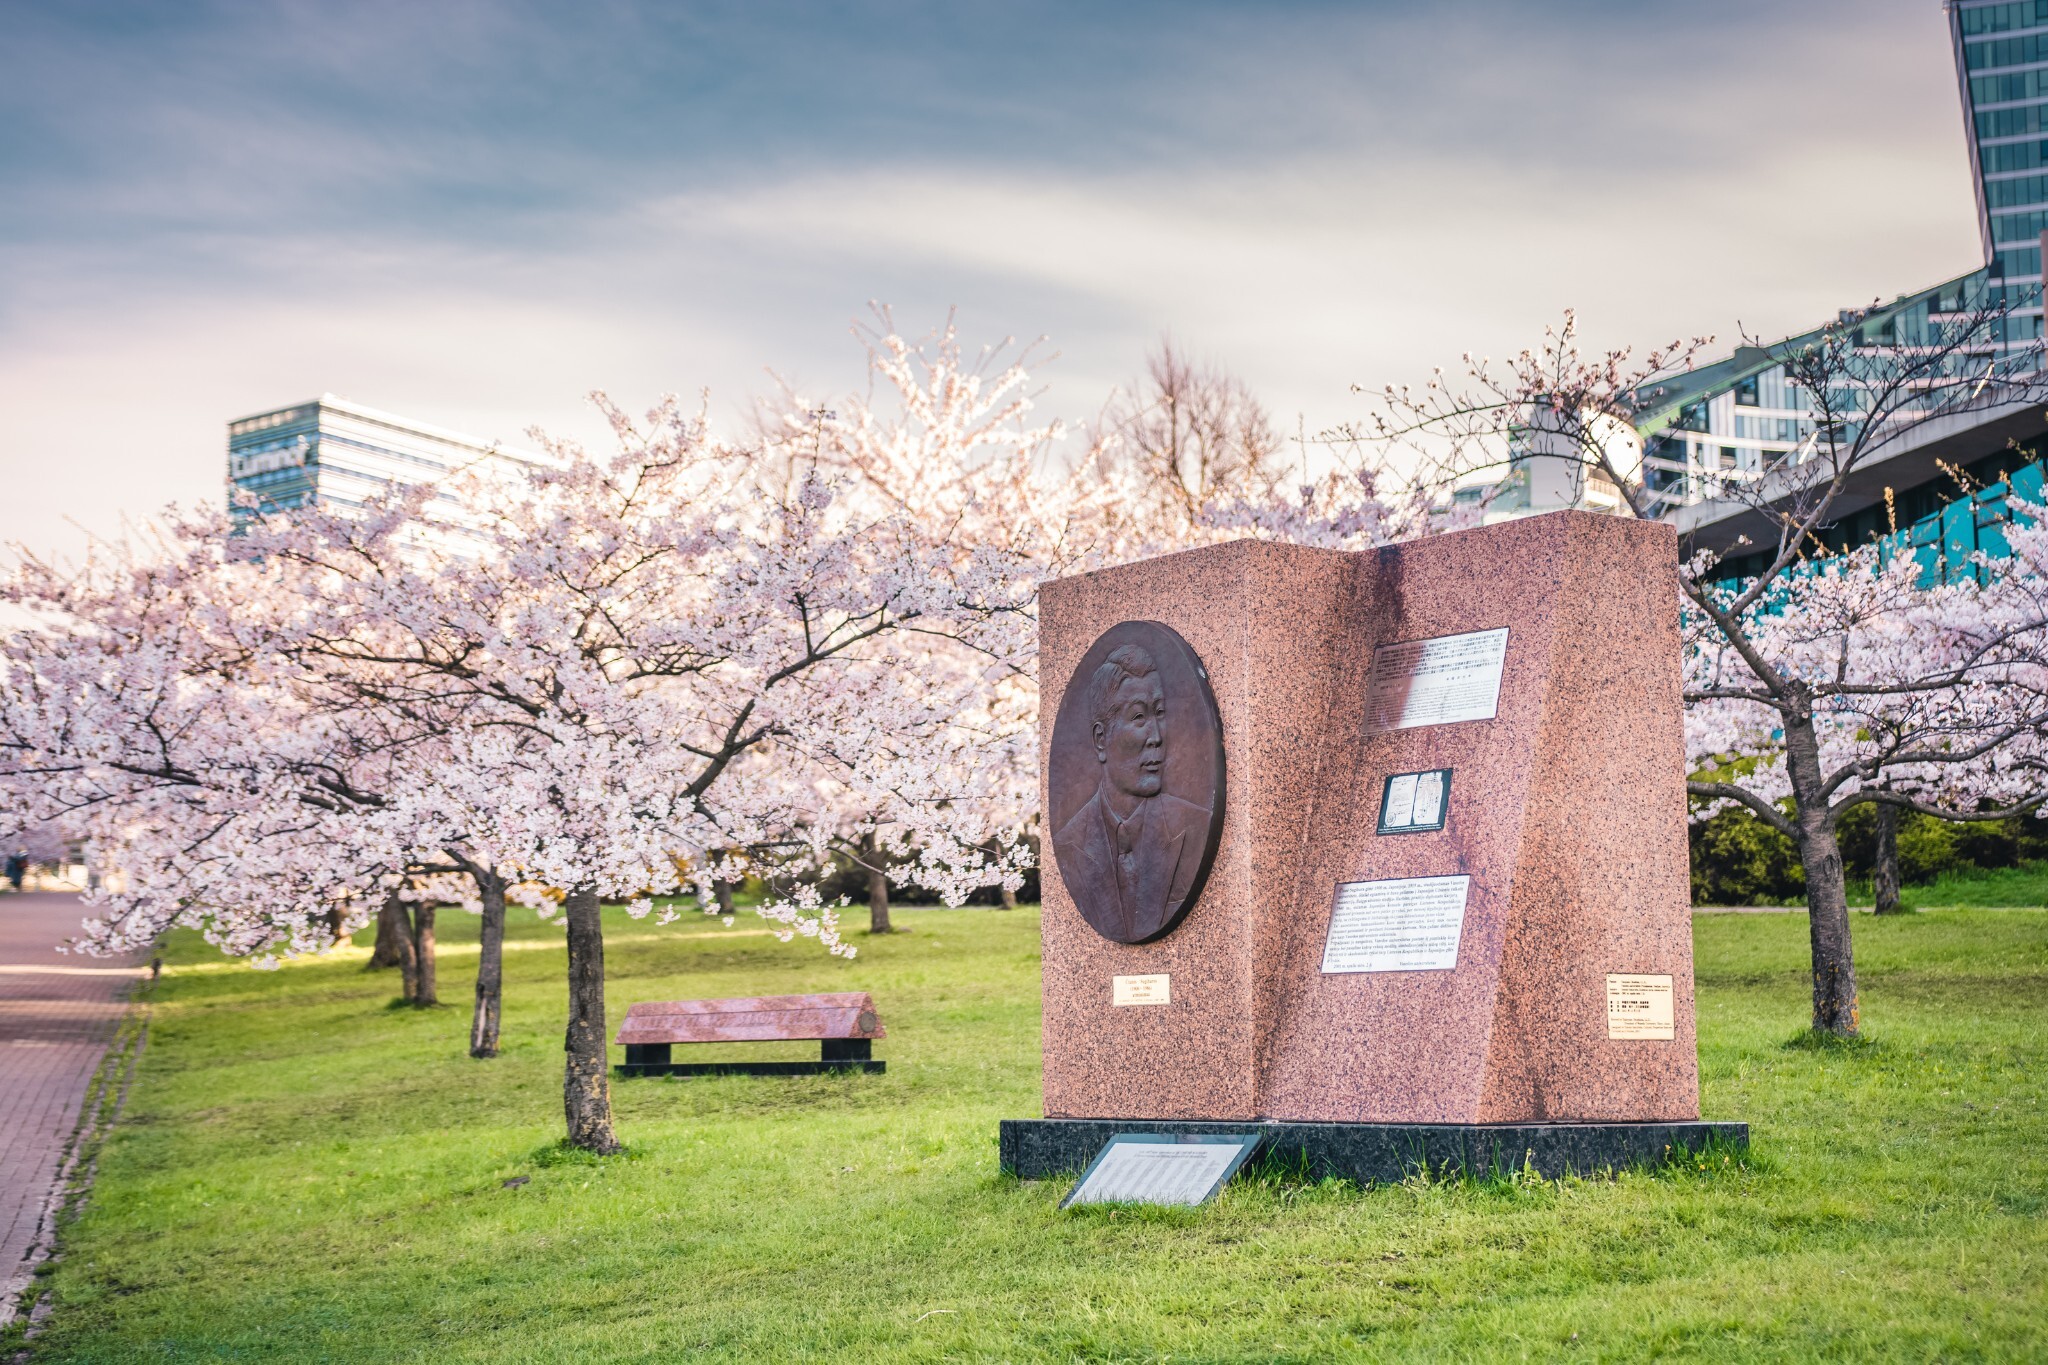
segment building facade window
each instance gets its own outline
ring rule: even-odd
[[[2026,141],[2022,142],[1993,144],[1980,147],[1980,162],[1986,175],[2001,174],[2035,169],[2048,164],[2048,142]]]
[[[2009,0],[2005,3],[1995,3],[1960,10],[1961,31],[1968,36],[1998,33],[2048,24],[2048,0]]]
[[[1988,207],[1995,209],[2018,207],[2048,202],[2048,176],[2037,175],[2004,179],[1988,182],[1986,186]]]
[[[2004,278],[2027,276],[2038,277],[2041,273],[2041,256],[2039,246],[2000,251],[1995,255],[1993,275]]]
[[[2040,133],[2048,128],[2048,105],[2033,104],[1998,109],[1977,114],[1975,121],[1975,132],[1980,139],[1992,139]]]
[[[1970,70],[2026,65],[2048,60],[2048,34],[2028,34],[2023,36],[1970,43],[1965,48],[1965,67]]]
[[[1968,83],[1973,105],[1988,105],[2040,98],[2048,95],[2048,73],[2037,70],[1974,78]]]
[[[1993,216],[1992,222],[1994,242],[2002,244],[2030,241],[2037,241],[2044,227],[2048,227],[2048,212],[2035,211],[2025,213],[1998,215]]]

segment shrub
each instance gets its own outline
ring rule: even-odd
[[[1796,902],[1804,896],[1804,880],[1794,842],[1738,807],[1691,826],[1692,890],[1694,904],[1763,904]],[[1996,822],[1957,822],[1909,812],[1898,823],[1898,853],[1902,883],[1924,885],[1949,872],[2014,867],[2026,862],[2048,860],[2048,822],[2027,814]],[[1843,814],[1837,827],[1846,872],[1851,880],[1867,882],[1872,877],[1876,840],[1876,807],[1862,804]]]
[[[1737,808],[1721,812],[1709,820],[1693,824],[1690,828],[1692,901],[1696,904],[1753,904],[1788,903],[1804,896],[1804,878],[1794,842],[1758,820],[1746,810]]]

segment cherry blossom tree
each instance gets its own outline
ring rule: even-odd
[[[491,868],[470,862],[459,844],[421,855],[380,816],[409,766],[439,762],[432,732],[293,663],[277,649],[319,587],[289,555],[263,555],[224,518],[172,516],[145,547],[103,549],[76,570],[62,570],[25,555],[7,584],[8,599],[37,618],[38,627],[7,642],[7,683],[0,706],[0,806],[62,815],[94,833],[94,847],[126,868],[125,891],[103,901],[114,914],[87,924],[81,948],[115,952],[145,944],[174,924],[197,928],[225,949],[267,964],[277,955],[317,951],[350,935],[374,914],[412,1004],[436,1003],[433,906],[466,898],[446,874],[460,872],[472,882],[484,923],[472,1055],[495,1056],[505,885]]]
[[[1762,348],[1810,409],[1812,436],[1794,456],[1768,471],[1719,475],[1707,494],[1770,528],[1769,540],[1748,539],[1733,548],[1757,561],[1739,574],[1725,555],[1693,553],[1681,567],[1691,792],[1706,813],[1737,803],[1797,843],[1809,891],[1814,1030],[1853,1036],[1860,1019],[1837,820],[1863,802],[1940,814],[1949,819],[1999,819],[2036,805],[2048,612],[2037,530],[2015,525],[2011,560],[1975,562],[1945,581],[1922,582],[1922,566],[1882,545],[1835,545],[1827,539],[1858,475],[1929,425],[2042,399],[2039,346],[2007,344],[2004,304],[1981,299],[1923,319],[1857,312],[1797,342]],[[1630,419],[1661,396],[1660,378],[1688,363],[1706,342],[1675,343],[1635,360],[1627,350],[1583,355],[1571,317],[1503,367],[1468,356],[1462,381],[1438,373],[1421,388],[1383,389],[1371,420],[1340,434],[1343,439],[1413,449],[1449,478],[1532,458],[1562,461],[1611,493],[1624,515],[1659,516],[1664,499],[1647,481]]]
[[[922,348],[889,333],[871,335],[879,399],[823,408],[791,401],[761,443],[725,444],[671,400],[636,422],[600,398],[620,449],[605,459],[553,442],[554,468],[474,470],[437,491],[397,488],[361,507],[174,519],[157,543],[64,573],[27,559],[6,579],[5,598],[39,620],[7,641],[0,738],[0,810],[79,820],[128,875],[78,941],[84,951],[120,950],[181,924],[258,963],[322,949],[366,923],[388,897],[442,904],[450,875],[466,876],[485,921],[473,1050],[495,1045],[497,952],[506,898],[525,888],[567,926],[569,995],[564,1101],[570,1141],[599,1152],[615,1147],[606,1086],[601,898],[650,914],[653,897],[692,889],[707,908],[740,877],[760,877],[777,931],[852,955],[820,890],[835,832],[866,831],[891,857],[895,875],[957,903],[978,886],[1020,884],[1035,805],[1035,587],[1039,579],[1201,539],[1260,534],[1357,548],[1427,527],[1427,500],[1384,498],[1371,478],[1340,470],[1274,497],[1203,506],[1199,530],[1149,512],[1114,466],[1049,458],[1058,427],[1030,425],[1029,374],[1020,362],[968,362],[950,331]],[[431,512],[443,494],[462,508],[452,527]]]
[[[1245,384],[1220,370],[1196,367],[1168,347],[1152,359],[1147,384],[1115,397],[1076,451],[1067,454],[1062,424],[1035,420],[1035,352],[1009,344],[970,353],[950,323],[920,341],[905,337],[883,311],[872,327],[855,329],[868,350],[870,382],[865,392],[822,399],[787,390],[756,421],[786,481],[824,470],[873,515],[907,515],[962,555],[990,545],[1026,564],[1038,581],[1204,544],[1249,536],[1357,550],[1465,524],[1470,514],[1443,515],[1431,488],[1392,479],[1370,458],[1324,459],[1320,474],[1289,485],[1282,477],[1270,421]],[[1024,607],[1032,630],[1025,651],[1001,668],[954,648],[933,648],[925,667],[958,671],[963,727],[977,739],[953,753],[980,773],[976,786],[991,798],[992,854],[1010,866],[1006,894],[1020,878],[1037,814],[1035,599]],[[826,788],[787,837],[796,844],[820,831],[870,878],[871,924],[885,923],[886,871],[916,847],[911,832],[891,820],[909,794]],[[929,772],[920,784],[941,792],[950,784]]]
[[[2048,674],[2042,669],[2048,624],[2036,533],[2019,535],[2028,552],[1979,566],[1984,576],[1922,586],[1919,566],[1909,555],[1885,559],[1875,546],[1826,557],[1784,580],[1777,595],[1744,599],[1755,582],[1710,583],[1700,595],[1710,605],[1688,609],[1688,752],[1696,768],[1688,790],[1704,801],[1702,816],[1736,803],[1796,843],[1806,869],[1816,934],[1816,1027],[1851,1034],[1859,1025],[1837,828],[1842,814],[1862,803],[1967,821],[2000,820],[2040,804],[2040,732],[2048,717]]]
[[[225,517],[176,519],[144,553],[103,551],[72,572],[25,557],[6,581],[5,599],[35,622],[0,645],[0,809],[27,820],[61,820],[91,842],[98,858],[123,870],[123,890],[99,899],[108,913],[87,923],[82,947],[119,952],[145,945],[173,923],[197,927],[224,950],[263,959],[279,951],[316,951],[333,940],[330,912],[338,904],[355,926],[368,918],[361,892],[390,869],[353,815],[382,764],[376,752],[309,707],[282,670],[247,646],[281,610],[274,575],[225,553],[230,531]]]
[[[917,851],[899,872],[955,900],[995,875],[980,847],[994,834],[969,755],[984,741],[959,719],[971,713],[980,675],[929,666],[935,647],[1014,671],[1030,584],[1027,567],[994,547],[948,545],[910,518],[856,508],[818,471],[801,474],[789,496],[775,496],[750,478],[753,453],[710,441],[700,420],[667,403],[639,424],[608,406],[622,453],[602,461],[557,445],[562,467],[469,495],[482,552],[450,556],[427,575],[392,545],[405,519],[314,511],[250,534],[266,560],[293,562],[319,586],[278,652],[338,692],[393,712],[404,727],[434,734],[436,762],[395,785],[377,817],[421,861],[438,848],[465,847],[472,861],[565,889],[571,1004],[565,1098],[571,1142],[600,1151],[614,1146],[605,1081],[600,897],[631,899],[636,913],[688,882],[708,898],[729,849],[773,850],[782,874],[826,871],[819,849],[795,841],[807,794],[828,780],[867,800],[888,793]],[[812,878],[761,907],[787,938],[801,933],[850,956]]]

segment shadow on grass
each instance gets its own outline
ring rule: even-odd
[[[455,1007],[445,1002],[419,1003],[401,996],[391,1000],[384,1007],[387,1012],[415,1011],[425,1013],[449,1010]]]
[[[577,1167],[600,1167],[616,1163],[642,1160],[649,1154],[644,1146],[622,1144],[618,1151],[608,1155],[601,1155],[573,1145],[565,1137],[536,1149],[527,1158],[536,1168]]]
[[[1845,1056],[1873,1055],[1883,1050],[1883,1044],[1863,1034],[1848,1036],[1817,1028],[1804,1030],[1796,1034],[1783,1045],[1786,1050]]]

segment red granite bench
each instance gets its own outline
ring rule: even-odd
[[[614,1069],[619,1077],[720,1074],[791,1075],[838,1071],[883,1072],[887,1063],[871,1058],[871,1041],[887,1036],[868,992],[643,1003],[631,1005],[614,1042],[625,1047],[626,1061]],[[820,1060],[687,1063],[671,1061],[673,1044],[787,1041],[818,1040],[822,1046]]]

